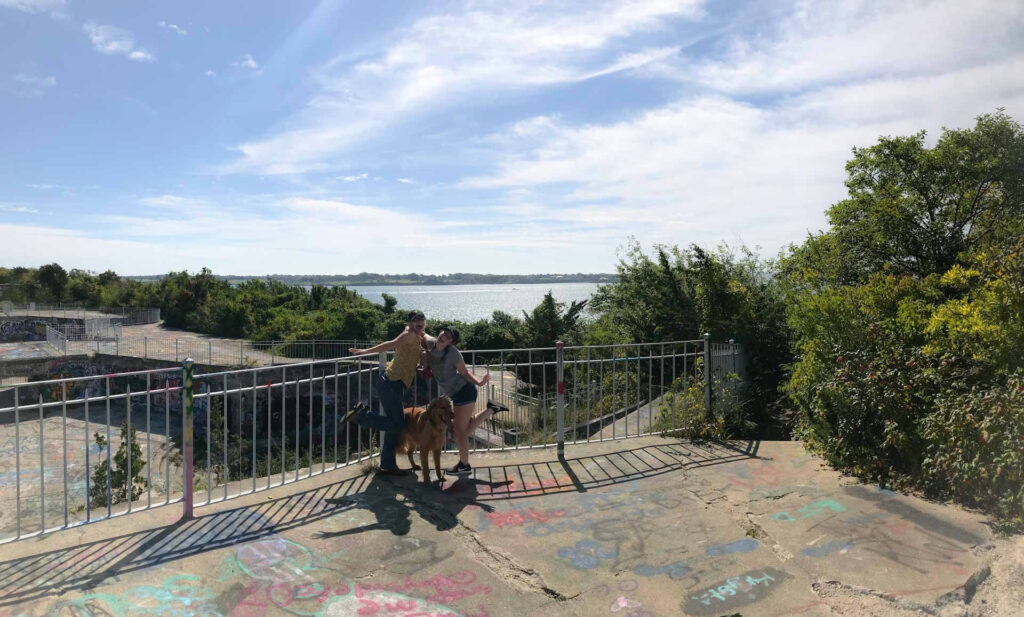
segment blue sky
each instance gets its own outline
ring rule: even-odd
[[[845,195],[843,166],[853,146],[870,145],[881,135],[970,126],[977,115],[1000,108],[1024,121],[1024,3],[1014,0],[868,2],[655,0],[620,2],[346,2],[342,1],[133,3],[66,0],[0,0],[0,265],[36,266],[58,260],[63,266],[141,274],[208,267],[221,274],[401,272],[592,272],[613,270],[618,249],[632,236],[643,244],[746,244],[770,255],[825,225],[824,209]]]

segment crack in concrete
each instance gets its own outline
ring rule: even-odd
[[[811,586],[814,592],[828,605],[828,600],[839,596],[854,597],[873,597],[900,609],[920,612],[927,615],[949,614],[946,607],[959,605],[962,609],[971,603],[979,587],[991,576],[991,568],[987,563],[971,574],[963,585],[938,597],[932,604],[925,604],[873,589],[832,580],[815,580]]]
[[[578,597],[580,593],[567,596],[547,585],[539,572],[532,568],[522,565],[510,555],[496,548],[490,547],[479,538],[478,532],[464,523],[440,504],[421,499],[419,493],[406,495],[408,500],[415,500],[419,506],[418,510],[422,517],[440,527],[451,529],[455,536],[478,562],[494,574],[496,578],[524,592],[541,594],[559,602],[566,602]]]
[[[840,596],[865,596],[879,599],[901,609],[920,612],[929,615],[937,615],[939,610],[934,607],[911,600],[892,595],[882,591],[832,580],[816,580],[811,585],[813,591],[827,603],[829,598]]]
[[[510,555],[496,548],[490,547],[480,540],[476,532],[459,521],[458,526],[454,529],[456,537],[468,548],[473,556],[500,579],[523,591],[543,594],[549,598],[562,602],[569,601],[581,594],[567,596],[547,585],[540,574],[535,569],[524,566],[517,561]]]
[[[756,539],[767,546],[780,562],[784,563],[794,557],[787,551],[760,525],[752,520],[753,513],[749,512],[742,515],[729,506],[729,501],[726,496],[724,510],[737,525],[748,535]],[[707,501],[697,490],[686,488],[689,492],[707,507],[714,507],[721,499]]]
[[[793,554],[784,549],[763,527],[752,519],[753,513],[747,512],[744,519],[739,519],[734,515],[733,517],[739,525],[755,538],[768,546],[778,559],[783,563],[793,558]]]

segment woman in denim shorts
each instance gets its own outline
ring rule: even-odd
[[[438,385],[440,394],[451,398],[455,415],[455,435],[459,453],[459,462],[448,471],[455,475],[468,474],[473,470],[468,462],[469,450],[469,436],[487,419],[496,412],[507,410],[507,407],[488,401],[487,409],[474,416],[473,412],[478,394],[477,387],[488,383],[490,379],[489,373],[479,379],[467,368],[462,355],[456,346],[460,339],[459,331],[454,326],[445,326],[439,333],[436,339],[428,336],[426,342],[425,362],[429,367]]]

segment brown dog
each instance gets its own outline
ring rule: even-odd
[[[437,397],[426,408],[412,407],[404,409],[406,424],[395,452],[407,454],[410,464],[414,470],[422,468],[424,484],[430,484],[430,474],[428,460],[428,453],[433,452],[436,474],[439,482],[443,482],[444,478],[440,463],[440,455],[446,440],[446,428],[453,426],[454,412],[451,401],[445,397]],[[417,466],[413,459],[413,453],[418,449],[420,453],[421,466]]]

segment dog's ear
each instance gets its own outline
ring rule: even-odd
[[[444,415],[443,398],[437,398],[428,405],[426,412],[428,422],[437,428],[443,421]]]

